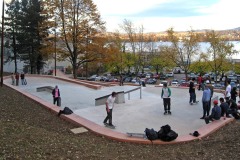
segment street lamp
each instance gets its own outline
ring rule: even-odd
[[[1,43],[1,87],[3,87],[3,64],[4,54],[3,56],[4,52],[4,7],[6,2],[7,4],[11,3],[12,0],[3,0],[2,7],[2,28]]]

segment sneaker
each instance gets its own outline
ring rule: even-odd
[[[114,127],[114,125],[113,124],[109,124],[110,127]]]
[[[193,105],[192,101],[190,104]]]
[[[165,116],[167,113],[167,111],[165,111],[164,114]]]
[[[102,122],[105,124],[103,125],[108,125],[108,123],[106,122]]]
[[[168,114],[171,114],[171,111],[168,111]]]

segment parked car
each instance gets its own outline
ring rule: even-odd
[[[139,83],[140,81],[141,80],[137,77],[133,77],[135,78],[132,78],[131,82],[134,83]]]
[[[153,78],[158,79],[160,78],[160,75],[158,74],[153,74]]]
[[[163,86],[165,83],[168,84],[168,81],[161,81],[159,85],[159,86],[163,87]]]
[[[109,82],[118,82],[118,79],[115,77],[111,77],[109,80]]]
[[[216,83],[212,86],[216,89],[224,89],[224,85],[223,85],[220,83]]]
[[[178,86],[179,85],[179,81],[177,79],[173,79],[171,83],[171,85]]]
[[[131,77],[125,77],[123,81],[126,82],[131,82],[133,78]]]
[[[154,78],[150,78],[146,80],[146,83],[149,84],[156,84],[157,80]]]
[[[161,74],[159,78],[161,80],[166,80],[167,78],[167,76],[163,74]]]
[[[237,84],[234,82],[232,81],[230,82],[231,88],[236,87],[237,87]]]
[[[153,73],[146,73],[145,79],[146,78],[152,78],[153,77]]]
[[[95,81],[97,79],[95,78],[99,76],[97,75],[93,75],[88,78],[86,79],[90,81]]]
[[[172,72],[170,72],[165,75],[168,77],[174,77],[174,73]]]
[[[189,87],[190,83],[188,82],[182,82],[179,86],[185,87]]]

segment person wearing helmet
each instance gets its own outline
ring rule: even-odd
[[[212,109],[212,111],[210,116],[205,117],[205,121],[207,125],[208,124],[210,120],[211,121],[218,120],[221,118],[221,108],[222,107],[218,106],[218,100],[214,100],[213,102],[214,106]]]

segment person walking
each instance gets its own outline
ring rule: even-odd
[[[57,101],[57,106],[60,106],[60,91],[57,85],[56,85],[54,89],[52,90],[53,102],[54,106]]]
[[[164,83],[163,86],[161,94],[161,98],[163,99],[164,111],[164,115],[169,114],[171,114],[171,100],[170,95],[171,97],[171,91],[169,87],[167,87],[167,83]]]
[[[11,77],[12,83],[13,86],[15,83],[15,77],[14,73],[12,73]]]
[[[207,87],[209,86],[205,86],[202,97],[203,112],[203,116],[199,119],[205,119],[207,113],[207,116],[209,116],[210,107],[209,104],[210,99],[211,95],[211,92],[209,88]]]
[[[196,103],[197,103],[196,100],[195,85],[194,83],[195,79],[196,78],[192,78],[189,85],[189,91],[190,97],[189,104],[193,105],[191,104]]]
[[[107,115],[103,122],[105,125],[108,125],[112,127],[114,126],[112,123],[112,113],[114,105],[115,99],[117,94],[116,92],[112,92],[112,93],[108,98],[105,104],[106,104],[106,109]],[[108,120],[108,124],[107,122]]]

